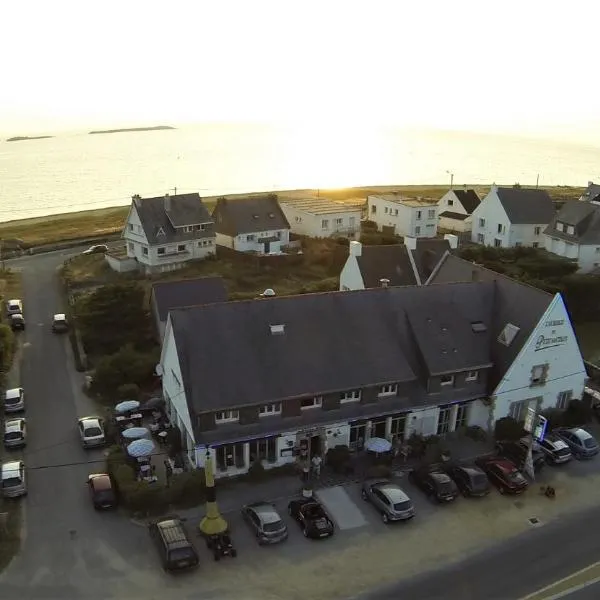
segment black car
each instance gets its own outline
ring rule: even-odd
[[[195,548],[188,538],[181,520],[174,518],[166,518],[153,523],[149,527],[149,532],[156,545],[164,569],[168,571],[195,568],[199,563],[199,558]]]
[[[315,498],[302,498],[291,501],[288,506],[288,512],[299,524],[302,529],[304,536],[313,539],[320,539],[330,537],[334,534],[334,526],[333,522],[326,512],[322,505]]]
[[[457,485],[441,467],[433,466],[429,466],[414,470],[409,473],[409,480],[423,491],[429,496],[440,502],[450,502],[458,498],[459,492]]]
[[[109,509],[117,507],[117,500],[114,487],[111,480],[110,476],[107,474],[98,473],[89,475],[87,483],[93,505],[96,510]]]
[[[498,456],[508,459],[515,464],[518,468],[523,469],[525,465],[529,448],[529,441],[521,440],[517,441],[503,441],[497,442],[496,447]],[[544,454],[539,448],[534,445],[532,452],[533,466],[536,473],[542,470],[546,463],[546,459]]]
[[[473,497],[482,497],[490,494],[491,486],[488,477],[482,469],[474,465],[450,465],[445,469],[448,474],[454,481],[457,485],[460,491],[464,496]]]
[[[25,330],[25,319],[21,313],[20,313],[10,315],[10,324],[12,331],[21,331]]]

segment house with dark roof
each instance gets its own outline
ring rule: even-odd
[[[230,199],[223,197],[218,199],[212,214],[215,223],[216,237],[217,244],[240,252],[255,252],[261,254],[279,253],[283,247],[289,244],[290,225],[280,206],[276,194],[258,195],[242,198]]]
[[[450,189],[440,200],[438,205],[439,227],[441,229],[463,233],[471,231],[472,223],[472,213],[479,205],[481,201],[474,189],[468,189],[465,185],[463,189]]]
[[[127,260],[134,261],[140,269],[149,274],[174,270],[183,267],[188,261],[202,259],[215,254],[216,250],[214,224],[198,193],[166,195],[160,197],[142,198],[138,195],[132,196],[132,202],[122,235],[126,243],[126,252]]]
[[[160,281],[153,284],[151,289],[150,300],[151,312],[154,318],[158,339],[162,342],[169,312],[176,308],[201,305],[228,301],[228,293],[225,283],[222,277],[202,277],[194,279],[188,279],[177,281]]]
[[[340,274],[340,281],[339,290],[344,291],[357,290],[378,287],[420,285],[426,281],[446,252],[454,250],[458,247],[458,238],[451,234],[447,234],[444,239],[430,238],[416,238],[404,237],[404,244],[366,246],[357,241],[351,241],[349,245],[349,254]]]
[[[498,187],[494,184],[490,191],[472,213],[472,224],[471,241],[482,245],[505,248],[522,246],[533,247],[543,247],[544,243],[543,232],[554,217],[556,212],[552,201],[546,190],[514,187]]]
[[[582,195],[579,199],[581,201],[590,201],[595,200],[600,201],[600,184],[596,184],[590,180],[586,189]]]
[[[599,201],[579,202],[566,202],[544,232],[545,242],[545,250],[577,262],[580,273],[600,272],[600,197]]]
[[[163,392],[172,422],[177,424],[191,460],[201,467],[207,448],[214,457],[219,478],[246,472],[255,460],[267,468],[326,453],[332,446],[345,445],[358,452],[370,437],[383,437],[392,442],[406,440],[411,434],[442,435],[473,424],[491,430],[496,419],[509,415],[524,421],[530,408],[562,407],[571,398],[581,398],[586,375],[578,345],[561,298],[501,277],[483,276],[469,281],[441,283],[471,272],[470,263],[461,262],[456,277],[450,252],[430,277],[441,281],[421,286],[389,287],[221,303],[170,311],[161,354]]]

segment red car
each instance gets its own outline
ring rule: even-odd
[[[517,468],[515,464],[509,460],[501,457],[489,457],[476,460],[477,464],[486,474],[491,483],[496,486],[500,493],[516,494],[520,494],[528,488],[528,482],[524,476]]]

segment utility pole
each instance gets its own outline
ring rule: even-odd
[[[177,187],[172,188],[172,189],[174,192],[175,197],[177,194]]]
[[[539,174],[537,174],[536,183],[536,189],[538,189],[539,185]]]
[[[453,184],[454,174],[449,171],[446,171],[446,173],[450,175],[450,190],[454,189],[453,188]]]

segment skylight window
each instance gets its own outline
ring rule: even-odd
[[[508,323],[502,331],[498,337],[498,341],[505,346],[509,347],[519,332],[520,328],[510,323]]]
[[[481,321],[473,321],[475,322],[471,322],[471,327],[473,332],[476,333],[482,333],[487,331],[487,326]]]

